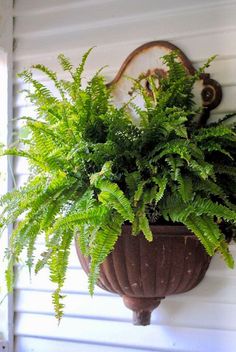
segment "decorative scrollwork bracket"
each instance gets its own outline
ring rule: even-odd
[[[113,96],[115,101],[119,104],[126,102],[132,95],[132,82],[126,77],[131,77],[137,79],[140,77],[147,77],[153,74],[156,78],[156,83],[158,87],[158,80],[167,73],[167,66],[162,62],[162,57],[174,50],[178,53],[179,60],[182,62],[189,74],[193,75],[196,71],[191,62],[183,52],[183,51],[171,43],[164,41],[152,41],[142,45],[133,51],[126,59],[115,77],[108,85],[113,88]],[[220,84],[210,77],[209,73],[202,73],[198,83],[198,93],[199,97],[197,97],[198,103],[200,103],[203,109],[199,121],[200,124],[205,124],[210,115],[211,110],[215,109],[220,103],[222,99],[222,89]],[[146,80],[145,87],[151,94],[151,90],[149,86],[148,80]]]

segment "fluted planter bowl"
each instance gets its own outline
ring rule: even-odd
[[[183,226],[150,226],[153,233],[153,241],[149,242],[145,239],[142,233],[137,236],[131,236],[131,226],[124,225],[120,236],[112,252],[101,266],[98,286],[108,291],[118,294],[123,297],[124,304],[133,311],[133,323],[136,325],[149,325],[152,311],[159,305],[162,299],[169,295],[186,292],[198,285],[205,275],[211,259],[195,235],[189,231]],[[87,274],[89,271],[89,258],[85,258],[77,245],[77,252],[82,266]]]

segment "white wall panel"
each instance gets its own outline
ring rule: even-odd
[[[78,64],[85,50],[92,46],[96,46],[89,58],[86,69],[86,73],[88,77],[103,65],[110,65],[103,71],[108,81],[112,79],[127,55],[139,45],[152,40],[169,40],[182,49],[197,67],[211,55],[218,54],[209,71],[214,79],[222,84],[224,97],[214,116],[218,119],[224,112],[236,111],[236,1],[210,0],[128,0],[43,0],[39,1],[25,0],[16,0],[14,9],[15,21],[14,35],[15,39],[14,66],[15,74],[35,63],[42,63],[59,72],[59,77],[66,77],[60,70],[55,57],[62,52],[71,57],[73,63]],[[18,279],[16,285],[15,318],[16,352],[101,352],[130,352],[134,351],[185,352],[236,352],[236,270],[227,269],[219,256],[213,258],[209,271],[201,284],[188,293],[167,298],[153,314],[153,325],[146,327],[132,327],[131,322],[131,312],[124,307],[120,298],[98,288],[93,299],[88,296],[86,276],[81,269],[74,250],[70,258],[70,265],[64,291],[67,295],[66,299],[65,316],[59,327],[53,315],[50,296],[53,290],[53,285],[49,283],[47,271],[42,272],[30,282],[26,268],[18,268]],[[25,87],[19,79],[15,78],[15,94],[14,107],[15,117],[34,114],[30,105],[16,92]],[[15,164],[15,170],[17,182],[23,182],[27,175],[27,163],[17,160]],[[37,77],[48,83],[46,78],[37,72]],[[16,130],[21,126],[19,122],[14,125]],[[233,255],[236,255],[236,248],[232,246]],[[40,242],[38,250],[42,249]]]
[[[144,349],[152,349],[155,351],[179,351],[177,352],[201,351],[204,347],[204,351],[231,352],[235,352],[235,332],[232,330],[222,330],[218,329],[217,332],[213,329],[198,328],[169,326],[162,325],[162,326],[151,325],[145,328],[132,326],[130,323],[125,323],[116,321],[112,322],[106,320],[102,321],[87,319],[78,319],[65,317],[58,328],[57,323],[52,316],[45,316],[41,314],[22,314],[20,318],[18,317],[16,323],[16,335],[22,335],[39,337],[43,336],[49,338],[53,336],[55,338],[83,342],[91,342],[101,344],[105,342],[110,344],[112,352],[112,345],[116,345],[126,347],[132,347],[137,350],[140,347]]]
[[[163,13],[157,6],[156,1],[151,1],[149,7],[144,2],[136,1],[135,5],[124,0],[119,1],[106,3],[101,2],[96,8],[91,11],[91,7],[83,7],[80,11],[76,11],[72,8],[65,8],[64,11],[51,12],[47,14],[39,14],[30,16],[26,21],[22,21],[22,16],[15,20],[15,37],[20,38],[27,39],[31,38],[37,40],[36,38],[54,35],[59,36],[62,34],[68,34],[72,33],[76,36],[78,31],[82,31],[98,29],[98,36],[102,28],[112,28],[114,32],[117,26],[122,26],[124,31],[129,26],[136,23],[140,23],[149,22],[149,27],[144,34],[148,34],[152,29],[152,22],[158,23],[160,35],[164,35],[173,33],[173,29],[177,30],[181,33],[188,31],[194,32],[199,30],[199,16],[201,16],[201,21],[206,23],[204,30],[206,31],[218,29],[221,25],[229,28],[235,26],[235,16],[236,4],[231,4],[227,5],[201,6],[195,7],[194,13],[191,8],[178,10],[174,9]],[[170,28],[170,21],[172,25]]]
[[[16,16],[27,16],[38,15],[43,13],[46,14],[51,12],[56,13],[62,11],[66,9],[75,9],[80,10],[84,8],[91,8],[92,7],[95,11],[100,5],[107,4],[108,7],[110,3],[115,8],[120,5],[124,11],[120,12],[123,17],[128,10],[134,10],[134,5],[138,9],[140,13],[147,12],[151,10],[157,10],[162,13],[166,13],[173,10],[173,9],[177,12],[182,11],[189,8],[193,11],[196,7],[204,7],[220,5],[224,5],[233,3],[235,1],[229,0],[207,0],[207,2],[204,0],[198,0],[197,2],[194,0],[183,0],[173,3],[173,0],[148,0],[146,3],[142,0],[130,0],[132,1],[119,0],[119,2],[116,0],[47,0],[40,0],[40,2],[29,0],[17,0],[15,4],[14,12]],[[113,8],[111,8],[111,13],[114,13]],[[88,23],[90,18],[87,18]]]
[[[131,348],[124,346],[117,346],[106,344],[91,343],[87,343],[67,341],[59,339],[51,339],[53,338],[48,339],[35,337],[29,337],[25,336],[20,338],[16,337],[16,351],[45,352],[85,352],[83,351],[90,352],[135,352],[139,351],[142,352],[150,352],[157,351],[156,349],[139,348],[137,347]],[[162,351],[158,350],[160,352],[166,352]]]

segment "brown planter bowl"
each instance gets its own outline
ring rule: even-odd
[[[211,259],[195,235],[189,231],[183,226],[150,226],[153,233],[153,241],[149,242],[145,239],[142,233],[137,236],[131,236],[131,226],[125,224],[122,228],[122,232],[112,252],[101,266],[100,271],[100,276],[97,285],[105,290],[118,294],[123,297],[125,305],[133,311],[133,323],[136,325],[146,325],[150,324],[151,313],[160,303],[162,299],[169,295],[186,292],[198,285],[205,275]],[[87,274],[89,271],[89,258],[84,258],[77,245],[77,252],[82,266]]]

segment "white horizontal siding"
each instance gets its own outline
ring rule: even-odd
[[[129,348],[129,347],[105,344],[104,343],[100,344],[98,342],[94,343],[87,343],[67,341],[59,339],[53,339],[23,336],[20,339],[16,338],[16,350],[18,351],[49,352],[85,352],[83,351],[90,352],[138,352],[136,351],[145,352],[150,352],[157,351],[156,349],[138,348],[139,347]],[[158,352],[166,352],[162,351],[158,350]],[[66,350],[64,349],[66,345]]]
[[[223,302],[199,301],[201,305],[201,311],[198,305],[192,305],[190,308],[188,304],[188,298],[185,297],[168,297],[153,314],[152,319],[152,325],[187,326],[193,328],[218,329],[227,330],[235,330],[234,318],[236,314],[236,310],[235,303],[227,303]],[[125,322],[130,323],[131,312],[124,307],[121,300],[111,296],[97,296],[92,299],[86,295],[69,294],[65,300],[66,308],[64,317],[80,319],[84,318],[96,320],[107,320]],[[41,292],[21,291],[17,298],[16,312],[23,315],[28,314],[44,314],[49,316],[53,316],[53,311],[51,305],[50,295],[45,292]],[[202,315],[207,309],[210,319],[203,320]],[[104,299],[106,302],[106,306],[112,308],[108,309],[104,309]],[[35,303],[40,301],[40,306]],[[27,327],[25,327],[25,333],[27,333]],[[223,318],[227,317],[227,321]]]
[[[56,13],[62,11],[66,9],[80,9],[80,12],[83,7],[88,7],[95,11],[100,6],[105,3],[106,5],[118,3],[116,0],[67,0],[69,1],[61,0],[40,0],[40,2],[33,2],[30,0],[21,0],[15,2],[14,12],[16,16],[30,16],[34,14],[38,15],[43,13],[47,14],[51,12]],[[140,13],[158,9],[161,13],[165,13],[169,11],[181,11],[185,10],[189,8],[193,11],[195,8],[200,6],[203,7],[211,5],[215,6],[218,4],[223,4],[223,5],[234,2],[231,0],[207,0],[209,1],[200,0],[197,2],[194,0],[183,0],[179,1],[177,5],[174,5],[172,0],[149,0],[145,3],[141,0],[132,0],[128,3],[122,0],[118,2],[123,9],[122,15],[123,17],[128,10],[134,10],[134,5],[138,9]],[[113,8],[111,8],[111,13],[114,13]],[[87,18],[88,23],[91,18]]]
[[[15,74],[35,63],[42,63],[59,72],[60,79],[66,75],[60,70],[55,57],[62,52],[71,57],[73,63],[78,64],[85,50],[96,45],[86,65],[86,76],[88,77],[103,65],[110,65],[103,71],[108,81],[112,79],[127,55],[139,45],[152,40],[170,40],[185,52],[197,67],[213,54],[219,55],[209,69],[211,76],[223,85],[224,98],[213,117],[218,119],[223,113],[236,110],[236,1],[210,0],[178,0],[129,0],[43,0],[39,1],[17,0],[14,7],[15,25],[14,35],[15,39],[14,66]],[[130,352],[134,351],[185,352],[236,352],[236,270],[227,269],[219,256],[214,257],[204,281],[197,287],[188,293],[166,298],[153,314],[153,325],[148,327],[135,327],[131,325],[131,312],[124,307],[120,298],[98,288],[93,299],[89,297],[87,290],[87,278],[81,269],[74,250],[71,255],[68,275],[63,292],[68,295],[65,299],[65,316],[59,327],[54,317],[50,296],[54,287],[48,280],[47,269],[30,282],[26,268],[18,268],[18,279],[16,283],[15,318],[16,352],[96,352]],[[19,79],[15,78],[14,116],[33,115],[32,108],[24,98],[16,93],[25,87]],[[19,185],[27,178],[27,162],[16,160],[15,165],[15,174]],[[45,77],[36,72],[37,77],[50,85]],[[20,123],[16,121],[14,130],[18,130]],[[37,251],[41,251],[43,245],[39,243]],[[232,246],[233,255],[236,255],[236,247]]]
[[[187,31],[180,26],[180,23],[184,23],[183,15],[179,15],[179,22],[175,23],[173,15],[168,20],[168,25],[160,18],[160,28],[158,22],[155,17],[150,21],[146,18],[140,19],[140,25],[137,25],[138,22],[129,22],[129,18],[124,24],[116,24],[113,26],[102,26],[98,28],[90,28],[82,30],[79,29],[71,32],[54,33],[36,37],[25,37],[17,39],[15,47],[15,52],[17,56],[17,61],[33,58],[33,61],[39,57],[50,56],[55,58],[56,54],[62,51],[69,55],[74,50],[71,48],[83,48],[77,51],[82,53],[86,48],[99,45],[98,51],[107,50],[110,54],[107,58],[111,56],[111,63],[113,63],[114,54],[109,50],[115,48],[119,53],[119,58],[125,57],[123,53],[127,54],[139,44],[148,41],[156,39],[158,34],[158,38],[171,40],[175,40],[175,43],[184,49],[190,57],[197,59],[203,59],[216,52],[222,56],[228,56],[235,55],[235,45],[230,39],[235,37],[236,25],[227,26],[225,32],[221,31],[217,25],[204,31],[199,25],[199,21],[195,21],[193,16],[193,24],[189,23],[190,29]],[[197,49],[201,46],[205,46],[204,55]],[[226,30],[229,38],[229,42],[225,42],[225,38]],[[203,16],[205,12],[199,12],[199,17]],[[122,40],[122,38],[126,38],[127,44]],[[104,63],[105,57],[101,57]],[[145,27],[145,32],[141,29]],[[234,6],[232,10],[234,13]]]
[[[134,327],[130,323],[112,322],[106,320],[102,321],[87,319],[78,319],[65,317],[58,328],[57,323],[54,317],[50,316],[46,317],[40,314],[25,314],[21,316],[21,325],[16,320],[16,335],[22,335],[39,337],[44,336],[49,339],[52,336],[60,340],[64,339],[66,340],[82,342],[88,342],[96,344],[104,344],[104,341],[111,346],[111,352],[113,345],[127,347],[132,347],[137,350],[140,348],[145,349],[152,349],[155,351],[179,351],[177,352],[201,351],[204,347],[204,351],[231,352],[235,352],[235,332],[230,330],[211,329],[185,327],[167,326],[163,325],[159,327],[153,325],[143,328]]]
[[[190,9],[175,11],[163,12],[159,10],[155,1],[150,2],[151,6],[146,6],[145,2],[136,1],[135,5],[131,3],[130,9],[127,5],[127,1],[121,0],[120,1],[105,3],[100,3],[96,10],[91,11],[91,7],[84,7],[79,12],[69,8],[62,11],[45,14],[31,15],[27,21],[22,21],[20,16],[15,22],[15,37],[20,40],[19,45],[18,52],[22,52],[30,45],[32,40],[36,40],[45,47],[44,42],[53,44],[49,41],[51,36],[57,37],[70,35],[70,41],[67,42],[69,46],[72,38],[78,41],[78,33],[85,31],[87,35],[83,38],[80,34],[79,39],[86,47],[88,44],[88,33],[94,39],[89,38],[95,45],[101,33],[104,33],[104,29],[109,28],[112,30],[112,35],[117,34],[117,25],[123,34],[133,25],[140,23],[137,29],[137,36],[144,35],[142,29],[142,25],[148,21],[149,25],[145,32],[145,36],[149,35],[153,35],[153,27],[158,23],[160,36],[173,35],[173,29],[176,30],[176,36],[186,34],[187,31],[191,30],[188,34],[199,32],[199,15],[201,15],[201,20],[207,23],[203,32],[218,31],[219,27],[226,26],[226,28],[235,28],[235,16],[236,4],[223,5],[203,6],[195,7],[194,12]],[[110,37],[107,31],[106,34],[102,39],[105,43]],[[124,15],[124,7],[128,7],[126,12]],[[133,39],[132,32],[129,37]],[[44,40],[47,35],[48,41]],[[174,26],[172,21],[174,17]],[[41,50],[40,46],[37,50]],[[55,47],[57,48],[56,42]]]

